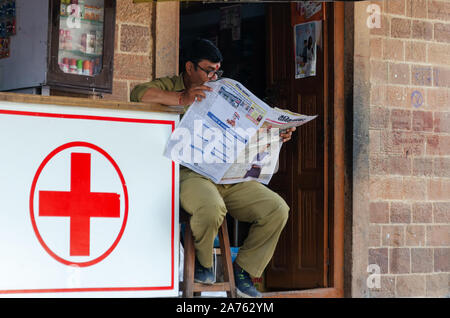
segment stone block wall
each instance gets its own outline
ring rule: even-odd
[[[380,26],[369,30],[370,104],[368,127],[368,155],[369,191],[367,249],[367,264],[378,264],[381,272],[381,284],[379,288],[368,288],[367,295],[371,297],[449,297],[450,253],[450,0],[390,0],[366,2],[380,6]]]
[[[116,100],[128,102],[131,90],[136,84],[147,81],[152,80],[154,76],[153,54],[154,48],[154,39],[153,32],[155,20],[155,11],[156,6],[152,3],[133,3],[133,0],[116,0],[116,16],[115,39],[113,90],[112,94],[104,94],[102,98],[110,100]]]

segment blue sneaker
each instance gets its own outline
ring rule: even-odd
[[[233,266],[237,296],[243,298],[261,298],[262,296],[260,292],[254,287],[253,283],[249,274],[236,263],[233,263]]]
[[[207,268],[203,267],[200,263],[196,257],[195,261],[194,280],[195,282],[210,285],[215,283],[216,279],[215,280],[215,276],[212,266],[211,268]]]

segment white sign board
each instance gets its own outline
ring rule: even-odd
[[[178,296],[178,165],[163,156],[164,147],[178,120],[177,114],[78,107],[68,107],[0,102],[0,256],[0,296],[19,297],[155,297]]]

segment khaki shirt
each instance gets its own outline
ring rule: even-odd
[[[134,87],[131,93],[130,100],[133,102],[141,102],[142,98],[146,91],[150,88],[158,88],[165,91],[169,91],[176,92],[183,91],[185,88],[182,75],[181,73],[180,75],[170,76],[159,78],[152,81],[140,84]]]

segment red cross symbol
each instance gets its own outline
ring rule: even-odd
[[[39,191],[39,216],[56,217],[70,217],[70,256],[90,256],[90,217],[101,217],[120,218],[120,195],[116,193],[91,192],[91,153],[71,153],[71,188],[69,192],[65,191]]]

